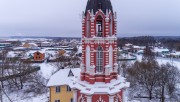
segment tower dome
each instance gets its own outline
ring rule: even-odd
[[[93,10],[94,13],[97,13],[95,12],[99,10],[97,9],[100,9],[104,12],[102,13],[106,13],[106,11],[107,9],[111,11],[112,12],[113,12],[112,5],[111,6],[111,1],[109,0],[88,0],[86,8],[85,13],[86,14],[88,10]]]

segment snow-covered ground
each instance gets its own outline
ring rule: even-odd
[[[25,94],[23,90],[18,90],[20,91],[13,92],[9,93],[11,92],[5,92],[8,94],[8,97],[7,96],[5,95],[3,95],[3,102],[10,102],[12,101],[13,102],[48,102],[49,93],[45,93],[41,95],[33,95],[33,93]],[[36,64],[33,65],[37,65],[41,67],[40,68],[39,74],[40,72],[41,74],[45,79],[49,79],[50,78],[52,74],[56,69],[53,65],[52,63],[40,63]],[[11,100],[11,101],[9,99],[8,98],[9,97]]]
[[[25,94],[21,91],[16,91],[18,92],[14,92],[10,94],[8,94],[8,98],[9,96],[10,100],[4,95],[3,98],[3,102],[12,102],[10,101],[15,102],[48,102],[48,100],[49,94],[38,95],[34,95],[30,93],[31,94],[26,95],[28,94]]]
[[[40,72],[45,79],[49,79],[50,78],[52,74],[56,69],[53,65],[53,63],[41,63],[37,64],[33,64],[36,66],[40,66]]]
[[[180,70],[180,59],[172,58],[174,59],[170,58],[162,58],[158,57],[157,60],[157,61],[160,65],[163,64],[169,63],[176,67]],[[140,61],[142,60],[142,55],[135,55],[137,56],[137,60]]]
[[[39,96],[34,96],[33,94],[29,94],[27,95],[22,93],[24,92],[20,91],[18,92],[14,92],[10,94],[7,95],[12,99],[14,99],[11,101],[16,102],[47,102],[48,100],[49,94],[47,93],[44,94]],[[53,72],[57,69],[52,65],[54,64],[48,63],[39,63],[41,64],[36,64],[34,65],[39,65],[41,68],[39,72],[40,73],[41,73],[44,78],[49,79],[51,77],[52,73]],[[167,62],[171,63],[175,66],[177,66],[180,70],[180,60],[176,60],[161,58],[157,58],[157,60],[159,63],[160,64],[166,64]],[[6,96],[4,94],[3,98],[4,102],[10,102]],[[142,55],[137,55],[137,60],[141,61],[142,57]],[[137,101],[134,100],[133,102],[141,102],[137,100]]]

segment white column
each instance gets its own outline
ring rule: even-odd
[[[127,102],[126,95],[126,89],[122,89],[122,102]]]
[[[109,102],[114,102],[114,96],[110,95],[112,96],[109,96]]]
[[[77,102],[77,90],[73,90],[74,94],[73,92],[73,102]]]
[[[87,98],[87,102],[92,102],[92,96],[89,96],[88,94]]]
[[[90,59],[91,61],[90,56],[90,48],[88,44],[86,47],[86,72],[89,72],[90,66]]]

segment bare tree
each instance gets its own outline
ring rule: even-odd
[[[62,55],[63,56],[59,56],[57,59],[57,63],[56,61],[55,65],[58,69],[62,69],[64,67],[63,63],[64,65],[64,61],[65,63],[67,58],[66,57]]]
[[[160,66],[159,65],[155,60],[147,60],[149,61],[136,62],[129,68],[128,69],[128,81],[132,82],[131,83],[131,92],[136,94],[134,95],[137,95],[143,93],[143,95],[140,95],[139,98],[149,98],[149,100],[154,99],[159,99],[162,101],[160,102],[165,102],[166,97],[164,96],[169,96],[171,100],[172,99],[177,99],[179,98],[174,96],[179,96],[175,93],[176,91],[176,86],[179,82],[180,72],[177,68],[173,66],[168,63]],[[147,93],[148,97],[146,95]]]
[[[0,77],[4,77],[5,70],[7,67],[7,61],[8,63],[7,55],[8,51],[7,50],[3,50],[1,55],[0,58],[1,61],[0,66]],[[4,84],[2,80],[1,83],[2,89],[4,86]]]
[[[177,96],[174,93],[176,89],[176,84],[179,83],[180,71],[175,67],[168,63],[166,64],[162,64],[161,67],[159,67],[158,85],[161,86],[157,89],[160,89],[157,91],[161,92],[159,94],[161,101],[161,102],[165,102],[165,95],[169,95],[170,98],[175,98],[172,96]]]
[[[159,67],[157,62],[156,61],[152,61],[148,62],[145,61],[141,62],[135,62],[135,64],[131,66],[132,67],[128,69],[128,79],[131,83],[131,86],[137,88],[138,85],[140,89],[140,87],[144,89],[142,91],[146,90],[146,92],[148,95],[148,97],[146,96],[142,96],[145,97],[149,98],[151,100],[153,97],[153,93],[157,85],[157,81],[158,81],[156,77],[158,76],[158,72],[155,70]],[[144,92],[139,92],[142,93]]]

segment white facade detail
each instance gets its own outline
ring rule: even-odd
[[[110,44],[109,51],[109,62],[110,68],[113,68],[113,58],[112,60],[113,56],[113,49],[111,45]]]
[[[77,100],[77,90],[73,90],[74,94],[73,92],[73,102],[76,102]]]
[[[87,102],[92,102],[92,96],[87,96]]]
[[[114,96],[109,96],[109,102],[114,102]]]
[[[105,102],[101,97],[101,95],[98,100],[95,102]],[[111,101],[110,100],[110,102],[111,102]],[[112,102],[113,102],[113,101],[112,100]]]
[[[86,70],[89,71],[90,67],[90,47],[88,45],[86,48]]]

